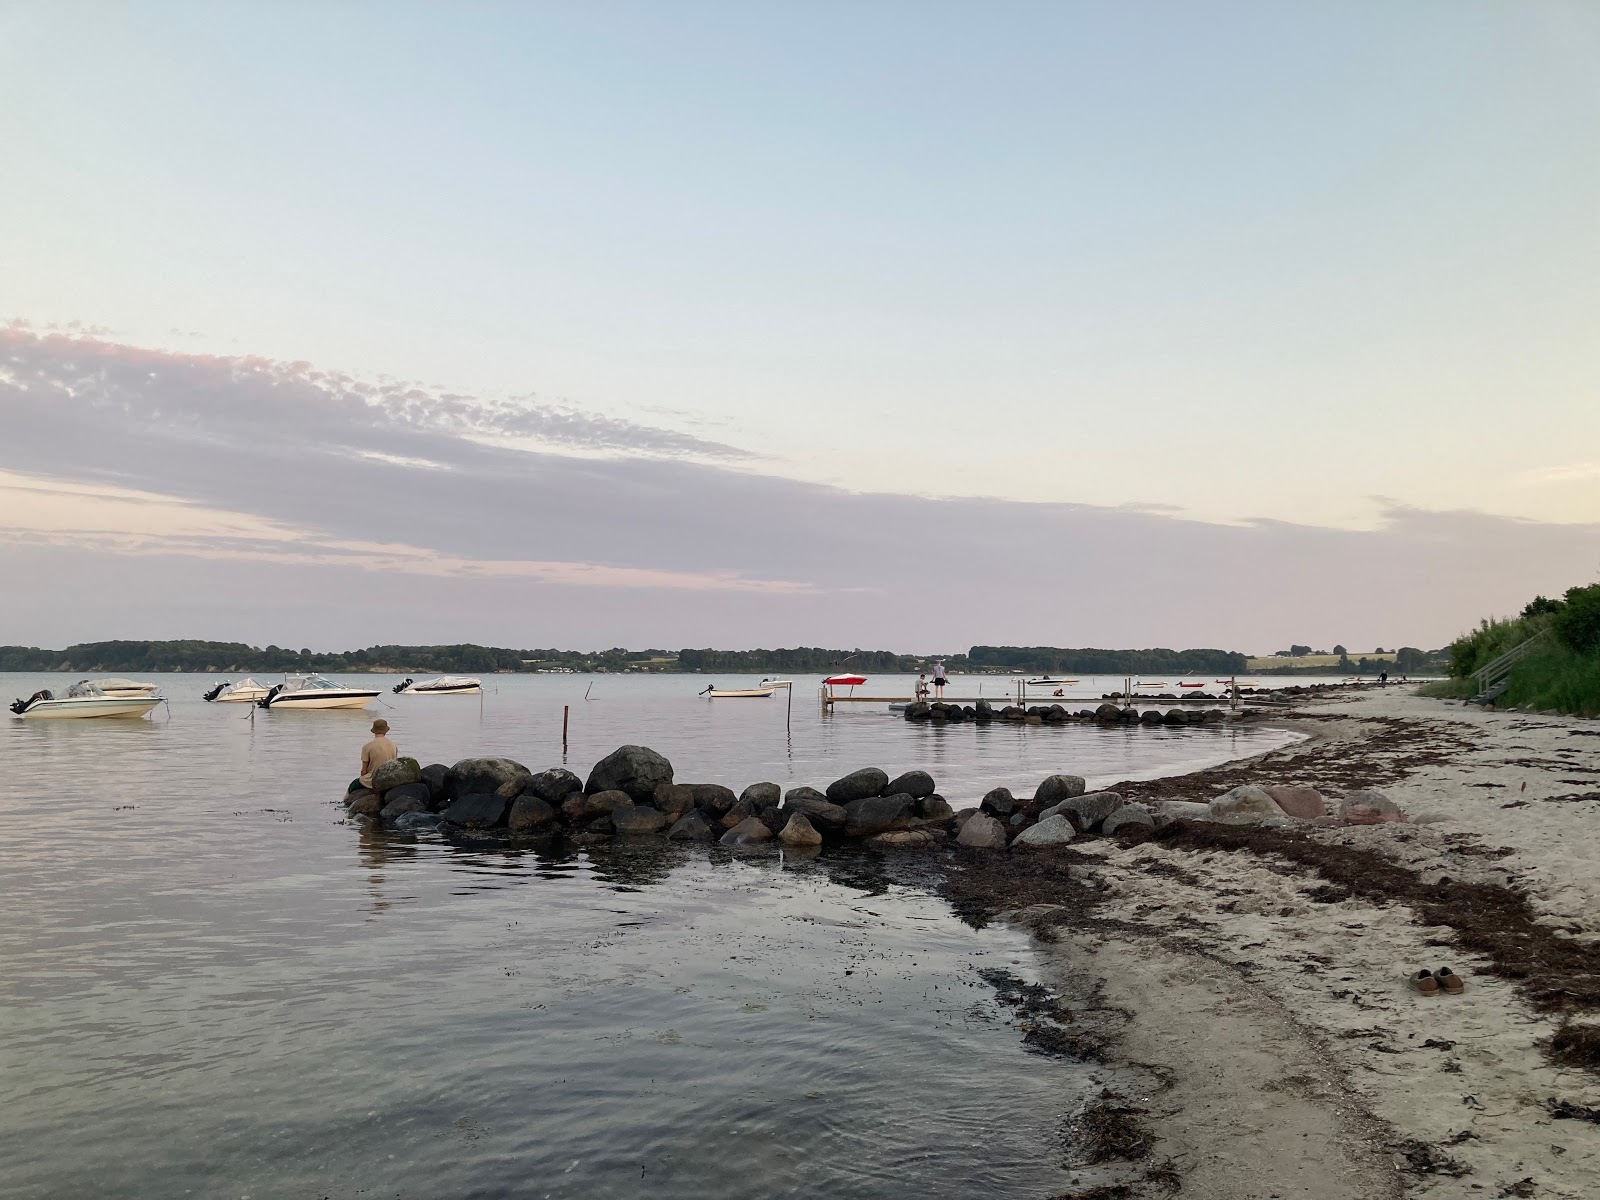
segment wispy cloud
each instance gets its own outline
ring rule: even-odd
[[[1516,476],[1514,481],[1521,486],[1536,486],[1594,479],[1600,479],[1600,461],[1582,462],[1549,466],[1528,471]]]

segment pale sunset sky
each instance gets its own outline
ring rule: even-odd
[[[788,4],[0,3],[0,644],[186,636],[335,648],[384,641],[579,647],[818,645],[949,652],[981,643],[1277,649],[1289,643],[1438,646],[1482,616],[1600,577],[1600,3],[1588,2],[1108,3]]]

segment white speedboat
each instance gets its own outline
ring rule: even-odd
[[[256,703],[263,699],[271,689],[248,677],[236,683],[225,681],[219,683],[204,694],[203,699],[208,702]]]
[[[23,719],[108,718],[113,717],[136,718],[144,716],[164,701],[156,696],[111,696],[90,681],[84,680],[70,686],[62,697],[56,697],[50,690],[41,690],[26,700],[18,699],[9,707],[16,716]]]
[[[480,694],[482,690],[481,679],[473,677],[460,677],[444,676],[436,679],[417,682],[409,677],[391,690],[397,694],[435,696]]]
[[[789,679],[782,679],[764,678],[761,682],[760,687],[769,687],[777,689],[792,689],[793,681]]]
[[[284,683],[273,686],[258,703],[261,707],[274,710],[287,709],[363,709],[380,694],[376,689],[362,689],[343,687],[319,675],[286,676]]]
[[[110,698],[149,698],[155,695],[159,685],[142,683],[124,678],[117,677],[86,681]]]
[[[1076,679],[1060,678],[1052,676],[1039,676],[1018,681],[1029,687],[1057,687],[1077,684],[1080,680]]]
[[[719,689],[712,685],[699,694],[708,698],[769,698],[775,694],[778,688],[771,686],[746,689]]]

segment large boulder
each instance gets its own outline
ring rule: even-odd
[[[747,802],[757,811],[780,806],[782,798],[782,789],[778,784],[770,782],[757,782],[747,786],[739,796],[739,800]]]
[[[439,815],[429,812],[410,812],[401,815],[395,819],[394,825],[397,830],[417,832],[436,828],[443,820]]]
[[[997,787],[985,794],[980,803],[980,810],[999,817],[1009,817],[1017,810],[1017,802],[1011,791],[1004,787]]]
[[[759,845],[772,839],[773,835],[770,829],[762,822],[755,818],[749,818],[727,831],[719,840],[722,845],[741,847]]]
[[[933,835],[920,829],[910,831],[894,831],[877,834],[867,838],[865,845],[880,850],[927,850],[937,844]]]
[[[583,790],[583,782],[575,773],[564,768],[551,768],[533,775],[524,786],[523,793],[536,796],[558,809],[569,795]]]
[[[501,785],[495,789],[495,794],[509,802],[513,802],[522,795],[528,779],[519,777]]]
[[[508,804],[506,799],[492,794],[472,793],[455,800],[441,815],[446,823],[469,829],[484,829],[493,828],[504,823]]]
[[[1307,820],[1313,820],[1327,815],[1326,803],[1320,791],[1309,786],[1267,785],[1262,789],[1289,816]]]
[[[675,819],[694,809],[695,805],[694,789],[686,785],[678,784],[664,784],[657,786],[653,795],[653,805],[661,811],[670,815]]]
[[[946,821],[955,816],[954,811],[945,799],[937,794],[933,794],[917,800],[915,807],[916,815],[928,821]]]
[[[357,786],[346,792],[342,798],[342,803],[348,808],[370,796],[376,798],[377,794],[370,789]]]
[[[853,801],[843,806],[846,813],[846,833],[853,837],[860,837],[893,830],[912,815],[915,800],[907,794],[888,796],[868,796]]]
[[[1156,826],[1156,819],[1150,809],[1138,804],[1125,804],[1102,820],[1101,832],[1109,837],[1120,830],[1124,831],[1140,828],[1152,831]]]
[[[1103,703],[1094,710],[1094,718],[1098,721],[1110,723],[1122,721],[1122,711],[1117,705],[1110,703]]]
[[[687,813],[671,826],[667,835],[669,840],[678,841],[691,841],[710,842],[714,836],[714,831],[703,815],[693,810]]]
[[[781,812],[804,815],[813,826],[820,830],[842,831],[848,820],[848,813],[844,807],[833,803],[812,789],[806,788],[791,789],[786,797]]]
[[[1339,815],[1343,820],[1351,824],[1366,825],[1406,821],[1406,814],[1382,793],[1374,790],[1357,790],[1349,793],[1340,804]]]
[[[620,835],[649,835],[659,833],[672,822],[667,815],[652,807],[630,805],[617,807],[611,811],[610,818],[615,832]]]
[[[382,796],[394,787],[420,783],[422,779],[421,768],[415,759],[407,757],[399,757],[380,766],[373,772],[371,790]]]
[[[786,846],[814,846],[822,844],[823,838],[803,813],[796,812],[788,818],[778,836]]]
[[[1040,815],[1041,819],[1058,815],[1068,818],[1079,832],[1089,831],[1124,804],[1123,798],[1117,792],[1099,791],[1070,797],[1044,810]]]
[[[420,773],[421,781],[429,787],[431,804],[437,804],[444,796],[446,781],[449,775],[450,769],[447,765],[435,763],[423,767]]]
[[[1154,815],[1156,827],[1161,828],[1175,820],[1184,820],[1208,822],[1214,820],[1209,804],[1196,802],[1168,800],[1157,800],[1150,805]]]
[[[610,790],[588,795],[580,792],[569,795],[562,804],[561,811],[568,824],[575,828],[587,825],[599,818],[608,817],[614,809],[632,804],[633,800],[627,793],[619,790]]]
[[[882,795],[889,781],[886,772],[873,766],[855,771],[831,783],[826,790],[827,799],[837,804],[846,805],[853,801]]]
[[[528,768],[513,760],[501,757],[479,757],[460,760],[451,767],[444,784],[443,800],[454,801],[473,794],[492,794],[503,785],[513,780],[530,778],[532,773]]]
[[[1086,782],[1083,777],[1066,774],[1056,774],[1050,776],[1040,783],[1035,791],[1034,802],[1045,807],[1057,804],[1064,800],[1084,795],[1086,791]]]
[[[703,783],[689,785],[694,799],[695,806],[704,812],[712,814],[726,814],[737,802],[738,798],[731,788],[718,784]]]
[[[636,745],[623,745],[595,764],[584,787],[585,793],[592,794],[614,790],[624,791],[637,802],[648,802],[659,784],[673,782],[673,768],[666,758],[650,748]]]
[[[961,845],[974,848],[1004,849],[1006,845],[1006,834],[1004,826],[993,817],[981,812],[976,812],[962,826],[957,840]]]
[[[1041,847],[1063,845],[1072,841],[1077,833],[1072,824],[1065,816],[1056,815],[1044,818],[1018,835],[1012,843],[1013,847]]]
[[[361,789],[358,793],[352,793],[354,799],[348,801],[348,811],[351,815],[364,816],[374,816],[378,815],[383,805],[382,799],[374,792],[367,789]]]
[[[526,791],[512,803],[507,822],[509,831],[514,834],[532,834],[545,831],[554,826],[558,818],[558,810],[541,796]]]
[[[910,770],[888,782],[883,790],[886,795],[906,794],[918,799],[931,795],[936,791],[935,782],[930,774],[921,770]]]
[[[426,784],[419,782],[404,784],[388,789],[382,796],[383,806],[379,814],[385,821],[392,821],[407,812],[418,812],[429,811],[431,796]]]
[[[1255,824],[1267,818],[1287,815],[1260,786],[1246,784],[1208,802],[1212,820],[1233,824]]]

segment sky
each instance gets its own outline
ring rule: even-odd
[[[976,644],[1436,647],[1479,619],[1600,575],[1600,5],[1579,3],[413,4],[337,4],[0,4],[0,644],[182,636],[317,646],[469,640],[519,646],[838,645],[948,652]]]

